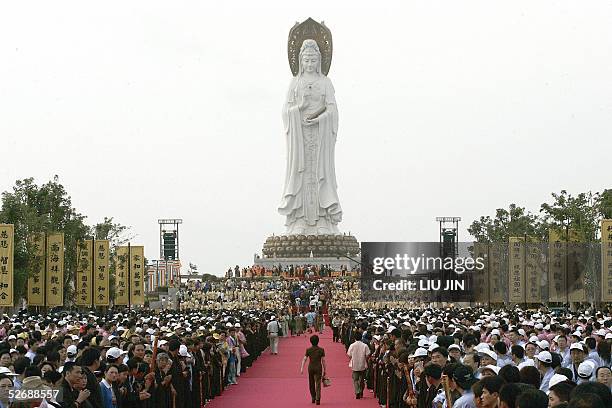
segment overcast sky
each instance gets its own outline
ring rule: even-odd
[[[157,218],[183,218],[180,234],[182,264],[196,263],[203,272],[221,274],[231,265],[249,265],[269,234],[284,232],[284,220],[276,211],[284,182],[285,146],[280,112],[291,77],[286,51],[288,31],[297,20],[323,20],[333,33],[334,53],[329,75],[335,87],[340,119],[336,151],[336,170],[344,219],[340,230],[352,232],[360,241],[437,241],[436,216],[462,216],[460,239],[469,239],[466,229],[473,219],[515,202],[536,212],[552,191],[566,190],[575,193],[612,187],[612,1],[405,1],[359,2],[301,1],[256,2],[150,1],[74,1],[5,2],[0,9],[0,192],[11,188],[15,180],[32,176],[41,184],[57,173],[72,197],[74,206],[93,224],[108,216],[132,228],[136,244],[144,244],[149,260],[159,255]]]

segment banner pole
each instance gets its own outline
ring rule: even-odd
[[[127,278],[128,298],[128,311],[131,311],[131,246],[129,242],[128,243],[128,271]]]
[[[43,242],[44,265],[42,281],[44,286],[43,295],[43,310],[45,314],[48,312],[47,305],[47,278],[48,256],[47,249],[48,241],[48,237],[45,231]]]

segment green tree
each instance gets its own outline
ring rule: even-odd
[[[612,189],[605,189],[599,196],[599,209],[600,215],[605,219],[612,219]]]
[[[580,193],[574,196],[563,189],[560,193],[552,193],[553,203],[543,203],[540,210],[550,227],[560,232],[558,237],[565,242],[573,241],[581,243],[571,248],[578,269],[583,271],[582,277],[587,299],[594,301],[599,291],[599,287],[601,268],[598,261],[601,249],[595,243],[600,241],[600,227],[602,218],[610,199],[610,194],[608,189],[603,194],[595,193]]]
[[[489,216],[481,216],[479,220],[473,221],[467,231],[474,236],[477,242],[488,243],[505,243],[509,242],[509,237],[522,237],[526,236],[538,241],[544,237],[546,228],[542,220],[539,216],[526,211],[524,207],[520,207],[515,204],[510,204],[508,209],[497,209],[494,219]]]
[[[540,211],[549,227],[565,233],[560,234],[563,240],[575,239],[580,242],[597,242],[599,237],[600,223],[602,217],[601,208],[601,194],[581,193],[576,196],[569,194],[565,189],[558,193],[552,193],[553,201],[551,204],[547,203],[542,204]],[[568,234],[571,229],[572,233]]]
[[[72,206],[71,199],[64,187],[59,183],[59,179],[57,175],[52,180],[40,186],[35,183],[33,178],[17,180],[12,190],[2,193],[2,208],[0,212],[0,222],[15,225],[14,297],[17,302],[26,295],[28,274],[36,261],[34,244],[28,239],[37,233],[63,232],[65,241],[64,300],[72,299],[74,294],[71,283],[76,269],[77,256],[76,251],[77,241],[87,238],[90,230],[84,221],[86,217],[76,211]]]

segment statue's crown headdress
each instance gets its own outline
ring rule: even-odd
[[[307,54],[315,54],[320,55],[320,51],[318,45],[316,41],[312,39],[305,39],[301,47],[300,54],[304,55]]]
[[[326,76],[330,68],[332,57],[332,36],[330,31],[323,23],[319,23],[309,18],[301,23],[296,23],[289,33],[288,46],[288,55],[289,63],[293,76],[297,76],[299,71],[300,58],[300,54],[309,54],[320,53],[321,72]]]

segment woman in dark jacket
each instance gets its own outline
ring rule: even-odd
[[[320,405],[321,395],[321,382],[326,373],[325,354],[324,349],[318,346],[319,338],[316,334],[310,337],[310,339],[312,346],[306,350],[304,358],[302,360],[300,372],[302,374],[305,363],[309,359],[308,371],[309,377],[309,388],[312,400],[312,402],[316,402],[316,405]]]

